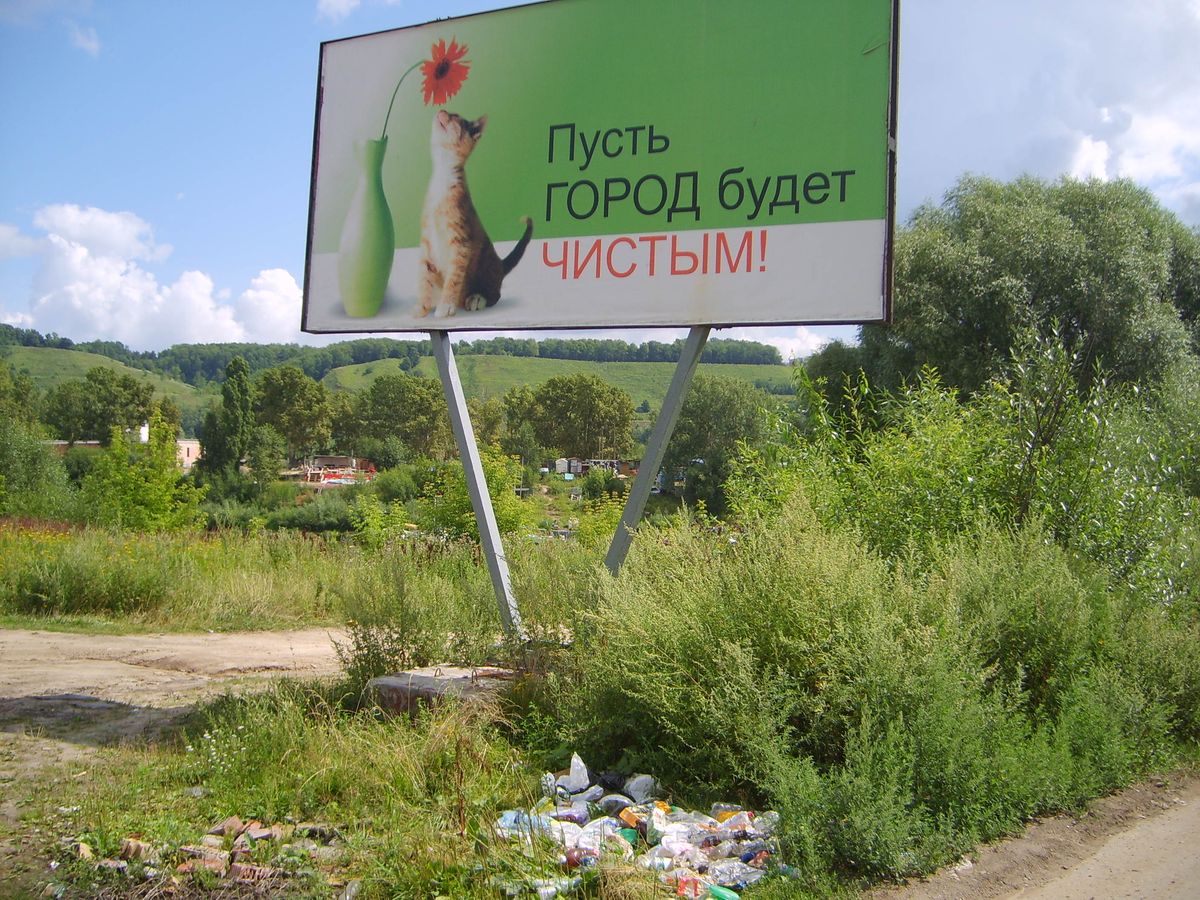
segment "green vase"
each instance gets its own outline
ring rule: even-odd
[[[380,311],[391,271],[395,249],[394,226],[382,184],[382,166],[388,139],[384,137],[379,140],[368,140],[362,148],[360,160],[362,167],[359,181],[343,228],[339,246],[338,277],[343,305],[347,315],[354,317],[373,317]]]

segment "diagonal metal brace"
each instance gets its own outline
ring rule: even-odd
[[[448,331],[430,331],[432,346],[450,415],[452,429],[460,454],[469,495],[476,517],[482,548],[498,603],[502,623],[507,635],[525,644],[527,638],[513,591],[508,567],[468,410]]]
[[[655,423],[636,477],[625,506],[620,523],[610,545],[604,564],[614,577],[618,574],[630,547],[634,530],[641,519],[653,484],[662,465],[664,455],[697,365],[711,330],[711,325],[691,327],[665,399]]]

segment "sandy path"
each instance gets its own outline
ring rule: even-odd
[[[1117,833],[1104,843],[1095,854],[1064,872],[1062,876],[1035,888],[1018,892],[1011,896],[1039,900],[1086,900],[1093,897],[1124,898],[1156,897],[1179,899],[1200,897],[1200,784],[1195,782],[1178,798],[1179,804],[1155,817],[1137,822],[1134,827]]]
[[[1185,773],[1141,784],[1094,802],[1083,816],[1057,816],[1031,823],[1020,836],[981,848],[958,863],[928,877],[903,886],[879,888],[866,895],[874,900],[1091,900],[1126,898],[1155,898],[1159,900],[1197,900],[1200,896],[1200,775]]]
[[[332,640],[345,638],[341,633],[327,628],[296,631],[186,634],[92,635],[0,629],[0,698],[19,698],[57,694],[85,694],[112,701],[161,706],[230,679],[278,675],[313,676],[331,674],[339,668]]]

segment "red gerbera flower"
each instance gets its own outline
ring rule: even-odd
[[[431,47],[431,59],[420,64],[424,76],[423,91],[425,104],[443,105],[459,91],[468,74],[469,62],[463,59],[468,49],[466,45],[459,45],[453,38],[448,47],[443,39]]]

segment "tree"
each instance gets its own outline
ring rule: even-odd
[[[251,388],[248,365],[243,357],[235,355],[225,367],[225,380],[222,386],[222,405],[206,412],[200,435],[202,446],[202,468],[209,473],[236,477],[240,464],[247,454],[254,425]]]
[[[170,397],[161,397],[153,402],[152,409],[157,411],[163,422],[171,428],[174,435],[179,436],[182,426],[182,413],[178,405]]]
[[[149,419],[154,402],[152,385],[102,366],[89,369],[82,380],[72,379],[61,382],[48,391],[43,406],[43,419],[58,437],[71,443],[81,440],[97,440],[107,445],[113,429],[136,429]]]
[[[833,412],[842,413],[846,407],[848,387],[857,382],[863,365],[863,352],[861,347],[847,344],[839,340],[834,340],[805,360],[803,366],[809,377],[820,390]]]
[[[473,429],[476,440],[480,445],[498,445],[504,424],[506,413],[504,403],[500,398],[494,397],[488,399],[476,398],[468,398],[468,408]]]
[[[255,425],[253,417],[251,388],[248,364],[242,356],[235,356],[226,367],[222,393],[221,423],[226,451],[235,466],[247,455]]]
[[[29,375],[15,372],[9,363],[0,363],[0,418],[22,423],[27,426],[33,425],[37,420],[38,392]]]
[[[449,455],[452,443],[447,407],[439,384],[431,380],[411,375],[385,374],[376,379],[359,397],[358,413],[364,435],[381,442],[391,435],[397,437],[417,455],[433,458],[444,458]]]
[[[685,496],[689,501],[703,500],[711,512],[722,513],[726,505],[724,487],[741,443],[756,444],[763,438],[766,431],[768,396],[746,382],[721,376],[697,375],[681,408],[678,421],[664,458],[664,463],[668,471],[687,469]]]
[[[1186,229],[1144,189],[1124,180],[1109,182],[1063,179],[1052,184],[1028,177],[1004,184],[986,178],[966,177],[949,193],[943,205],[921,207],[896,240],[894,323],[862,328],[863,363],[874,384],[891,388],[930,364],[964,395],[975,391],[1006,364],[1013,348],[1058,329],[1069,350],[1080,357],[1079,371],[1088,379],[1098,363],[1113,382],[1159,382],[1188,352],[1187,316],[1194,316],[1200,273],[1200,237]]]
[[[505,454],[514,457],[519,458],[526,467],[539,466],[544,456],[544,452],[538,442],[536,433],[532,424],[528,422],[522,422],[515,431],[509,431],[501,440],[500,445]]]
[[[295,366],[289,365],[267,369],[260,373],[254,384],[253,407],[257,424],[270,426],[285,438],[289,458],[293,459],[327,445],[331,439],[330,409],[326,389]]]
[[[551,378],[537,389],[533,424],[539,442],[543,447],[554,448],[565,455],[583,458],[617,458],[628,452],[631,446],[632,400],[627,393],[592,375],[579,374]]]
[[[120,427],[113,427],[108,448],[98,456],[84,480],[81,490],[82,507],[88,520],[97,524],[149,531],[172,530],[198,527],[203,517],[198,505],[206,492],[182,480],[177,466],[175,436],[170,426],[155,412],[149,421],[149,442],[143,446],[131,440]]]
[[[286,443],[283,437],[270,426],[256,426],[251,433],[245,458],[252,479],[260,492],[269,484],[279,478],[280,472],[286,467]]]
[[[332,446],[340,452],[352,455],[366,455],[374,459],[373,451],[366,446],[357,395],[349,392],[333,390],[328,393],[330,416]],[[370,444],[375,445],[379,442],[371,440]]]
[[[43,420],[57,438],[72,444],[85,438],[87,434],[87,389],[83,381],[78,379],[71,379],[54,386],[48,390],[43,402]]]
[[[136,429],[149,420],[153,404],[153,386],[147,381],[141,381],[128,374],[121,374],[110,368],[98,366],[89,370],[84,377],[85,402],[84,425],[85,438],[108,444],[114,428],[123,430]]]
[[[506,426],[508,433],[513,434],[524,424],[533,425],[536,419],[537,409],[537,396],[533,388],[525,383],[511,387],[504,395],[502,401],[504,405]]]

